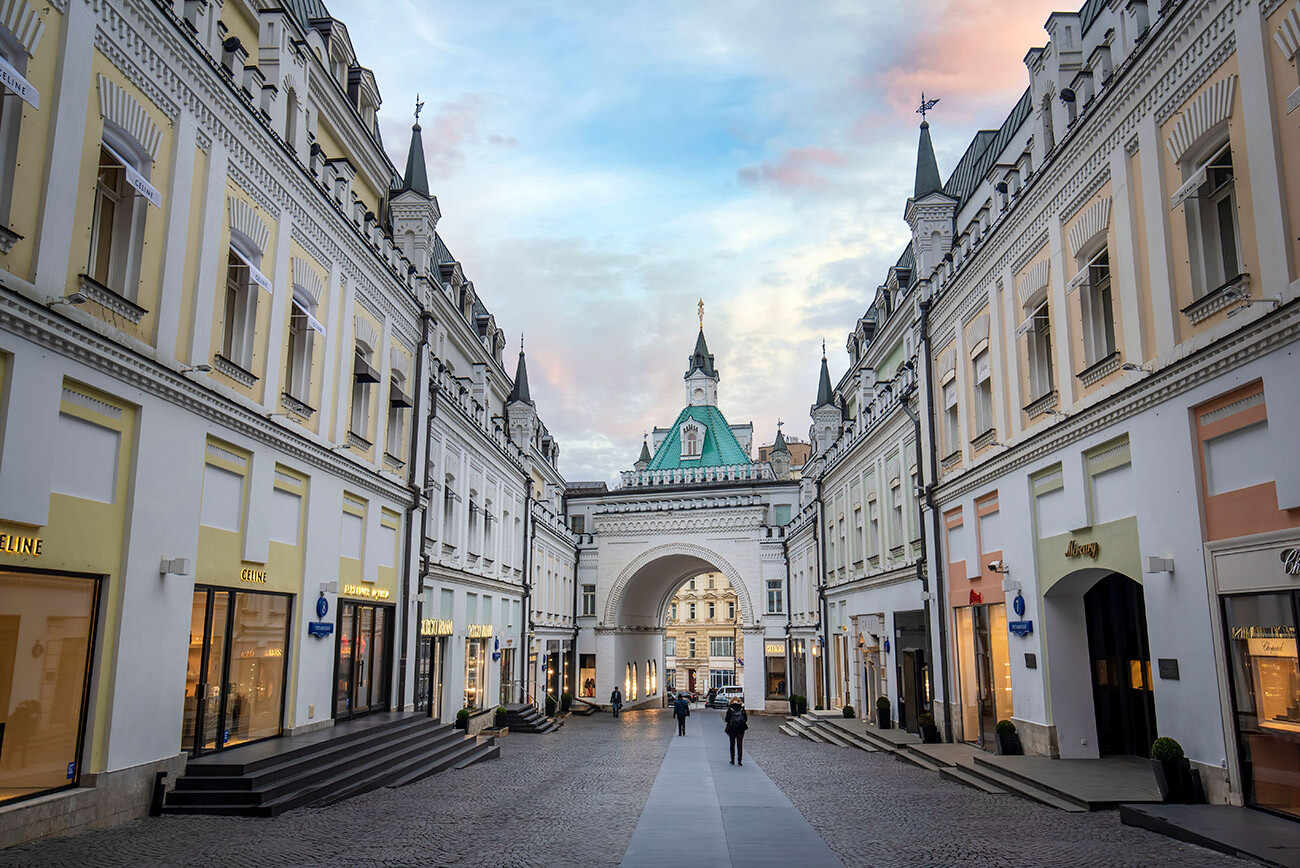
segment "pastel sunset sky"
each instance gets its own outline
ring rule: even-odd
[[[561,470],[569,480],[613,479],[636,460],[643,431],[671,423],[686,399],[682,378],[695,339],[697,298],[706,301],[705,332],[720,371],[719,404],[731,423],[754,422],[755,445],[772,442],[779,417],[789,433],[805,438],[824,338],[834,378],[846,368],[845,339],[907,239],[903,210],[914,172],[920,92],[942,99],[930,117],[941,173],[947,175],[977,129],[998,126],[1028,82],[1023,55],[1046,40],[1043,25],[1052,9],[1075,7],[1048,0],[847,0],[619,3],[473,0],[370,2],[330,0],[331,13],[346,22],[361,63],[374,69],[384,99],[380,125],[391,159],[403,167],[417,91],[427,105],[421,118],[431,186],[442,208],[441,234],[508,335],[510,370],[521,329],[525,332],[531,389],[542,417],[561,443]]]

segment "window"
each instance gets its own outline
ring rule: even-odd
[[[957,382],[955,377],[942,386],[944,410],[944,431],[946,452],[949,454],[957,452],[960,448],[960,431],[958,405]]]
[[[678,617],[678,612],[677,603],[673,602],[670,606],[670,610],[669,617],[671,621],[676,621]]]
[[[692,621],[696,620],[696,603],[692,602],[688,604],[688,619]]]
[[[575,515],[570,518],[572,530],[579,535],[585,533],[585,515]]]
[[[1107,358],[1116,351],[1112,297],[1112,287],[1108,251],[1103,249],[1086,266],[1086,282],[1081,297],[1082,316],[1084,336],[1085,358],[1089,367]]]
[[[665,638],[665,656],[674,657],[676,656],[676,637],[670,637]],[[666,670],[671,673],[672,670]],[[671,682],[671,674],[670,676],[670,684]]]
[[[734,656],[735,644],[733,637],[716,637],[710,637],[710,656],[715,657],[730,657]]]
[[[734,621],[736,617],[736,605],[735,601],[727,601],[727,619],[730,621]]]
[[[790,523],[791,518],[791,506],[787,504],[783,504],[774,506],[773,524],[776,526],[782,527]]]
[[[873,498],[868,503],[868,511],[869,521],[867,541],[867,553],[869,558],[876,558],[878,554],[878,547],[880,536],[880,526],[879,505],[877,500]]]
[[[256,290],[252,275],[261,255],[250,245],[241,249],[242,245],[233,238],[228,252],[221,351],[223,357],[247,371],[251,371],[257,306]]]
[[[687,424],[681,429],[682,458],[691,458],[700,457],[702,450],[702,436],[699,427],[693,424]]]
[[[710,670],[710,686],[714,688],[732,687],[735,683],[735,675],[734,670]]]
[[[696,579],[689,580],[688,588],[693,591],[697,589]]]
[[[714,602],[710,602],[707,604],[708,608],[708,619],[711,621],[715,620],[716,616],[716,605]]]
[[[350,431],[363,439],[368,440],[370,411],[371,386],[379,380],[370,361],[371,351],[359,342],[355,348],[354,369],[350,423]]]
[[[902,545],[902,531],[904,519],[903,508],[903,500],[901,486],[895,484],[891,489],[892,520],[890,531],[890,540],[891,548],[896,548]]]
[[[715,579],[711,577],[707,581],[707,587],[711,590],[715,589]]]
[[[388,419],[386,436],[387,440],[386,453],[399,459],[404,447],[406,409],[412,406],[411,400],[405,393],[406,376],[400,371],[394,370],[390,379]]]
[[[596,613],[596,586],[593,584],[582,584],[582,614],[585,616],[594,616]]]
[[[1195,165],[1184,187],[1190,185],[1195,188],[1185,198],[1195,294],[1198,298],[1234,280],[1240,273],[1240,252],[1233,156],[1230,146],[1224,145],[1205,160]]]
[[[1031,400],[1036,400],[1050,393],[1054,388],[1054,379],[1049,309],[1048,302],[1044,301],[1034,309],[1027,324],[1028,353]]]
[[[980,352],[972,361],[974,402],[974,432],[977,436],[994,428],[991,382],[990,354],[987,349]]]
[[[862,540],[864,532],[863,513],[860,504],[855,506],[853,514],[853,519],[854,535],[852,541],[852,555],[854,563],[860,565],[863,561],[863,552]]]
[[[24,80],[0,86],[0,227],[9,222],[13,188],[17,165],[17,153],[23,109],[22,102],[33,100],[40,102],[35,90]],[[30,38],[32,45],[23,45],[6,29],[0,29],[0,58],[8,62],[19,77],[25,75],[29,52],[34,52],[40,31]],[[10,96],[18,96],[16,100],[6,99]]]
[[[151,167],[149,159],[137,157],[137,150],[128,139],[116,135],[107,128],[100,149],[92,214],[91,237],[87,273],[94,281],[123,297],[134,299],[137,291],[147,205],[148,200],[138,193],[131,181],[136,178],[142,181]]]
[[[783,585],[782,581],[777,579],[767,581],[767,614],[779,614],[784,612],[783,595]]]
[[[688,639],[688,658],[695,658],[696,646],[696,639],[692,637]]]

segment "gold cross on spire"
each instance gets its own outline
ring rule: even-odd
[[[698,315],[700,327],[701,332],[703,328],[704,310],[704,303],[701,297],[698,303]]]

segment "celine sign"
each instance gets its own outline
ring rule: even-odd
[[[101,141],[101,146],[122,164],[127,182],[131,187],[151,204],[158,208],[162,208],[162,198],[160,192],[154,187],[149,182],[129,161],[106,143]]]
[[[268,580],[268,574],[266,570],[259,570],[251,568],[242,568],[240,575],[240,580],[244,582],[266,584]]]
[[[1065,552],[1065,557],[1070,558],[1075,558],[1083,556],[1087,556],[1094,560],[1097,558],[1100,552],[1100,543],[1094,541],[1080,545],[1073,538],[1069,543]]]
[[[0,83],[12,92],[16,94],[33,108],[39,110],[40,96],[36,88],[27,81],[8,60],[0,55]]]
[[[390,592],[386,589],[372,587],[364,585],[354,585],[350,584],[343,586],[342,593],[346,595],[381,600],[385,600],[389,598]]]
[[[467,638],[491,638],[493,632],[493,628],[491,624],[471,624],[467,626]]]
[[[421,620],[420,631],[420,636],[447,636],[452,634],[454,630],[454,626],[452,621],[447,619],[434,619],[426,618]]]
[[[0,533],[0,553],[8,554],[27,555],[37,557],[43,554],[43,539],[36,537],[13,534]]]

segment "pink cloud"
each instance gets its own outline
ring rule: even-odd
[[[454,100],[442,103],[434,109],[423,123],[423,138],[429,175],[435,178],[448,178],[465,162],[467,150],[474,145],[485,144],[497,147],[513,147],[519,143],[515,138],[494,133],[484,134],[480,132],[480,123],[488,102],[478,93],[466,93]]]
[[[823,190],[830,187],[830,181],[818,170],[833,169],[846,165],[847,159],[844,155],[831,149],[813,146],[786,150],[776,162],[765,161],[756,166],[741,168],[738,173],[740,180],[747,185],[766,185],[788,191],[794,191],[806,189]]]

